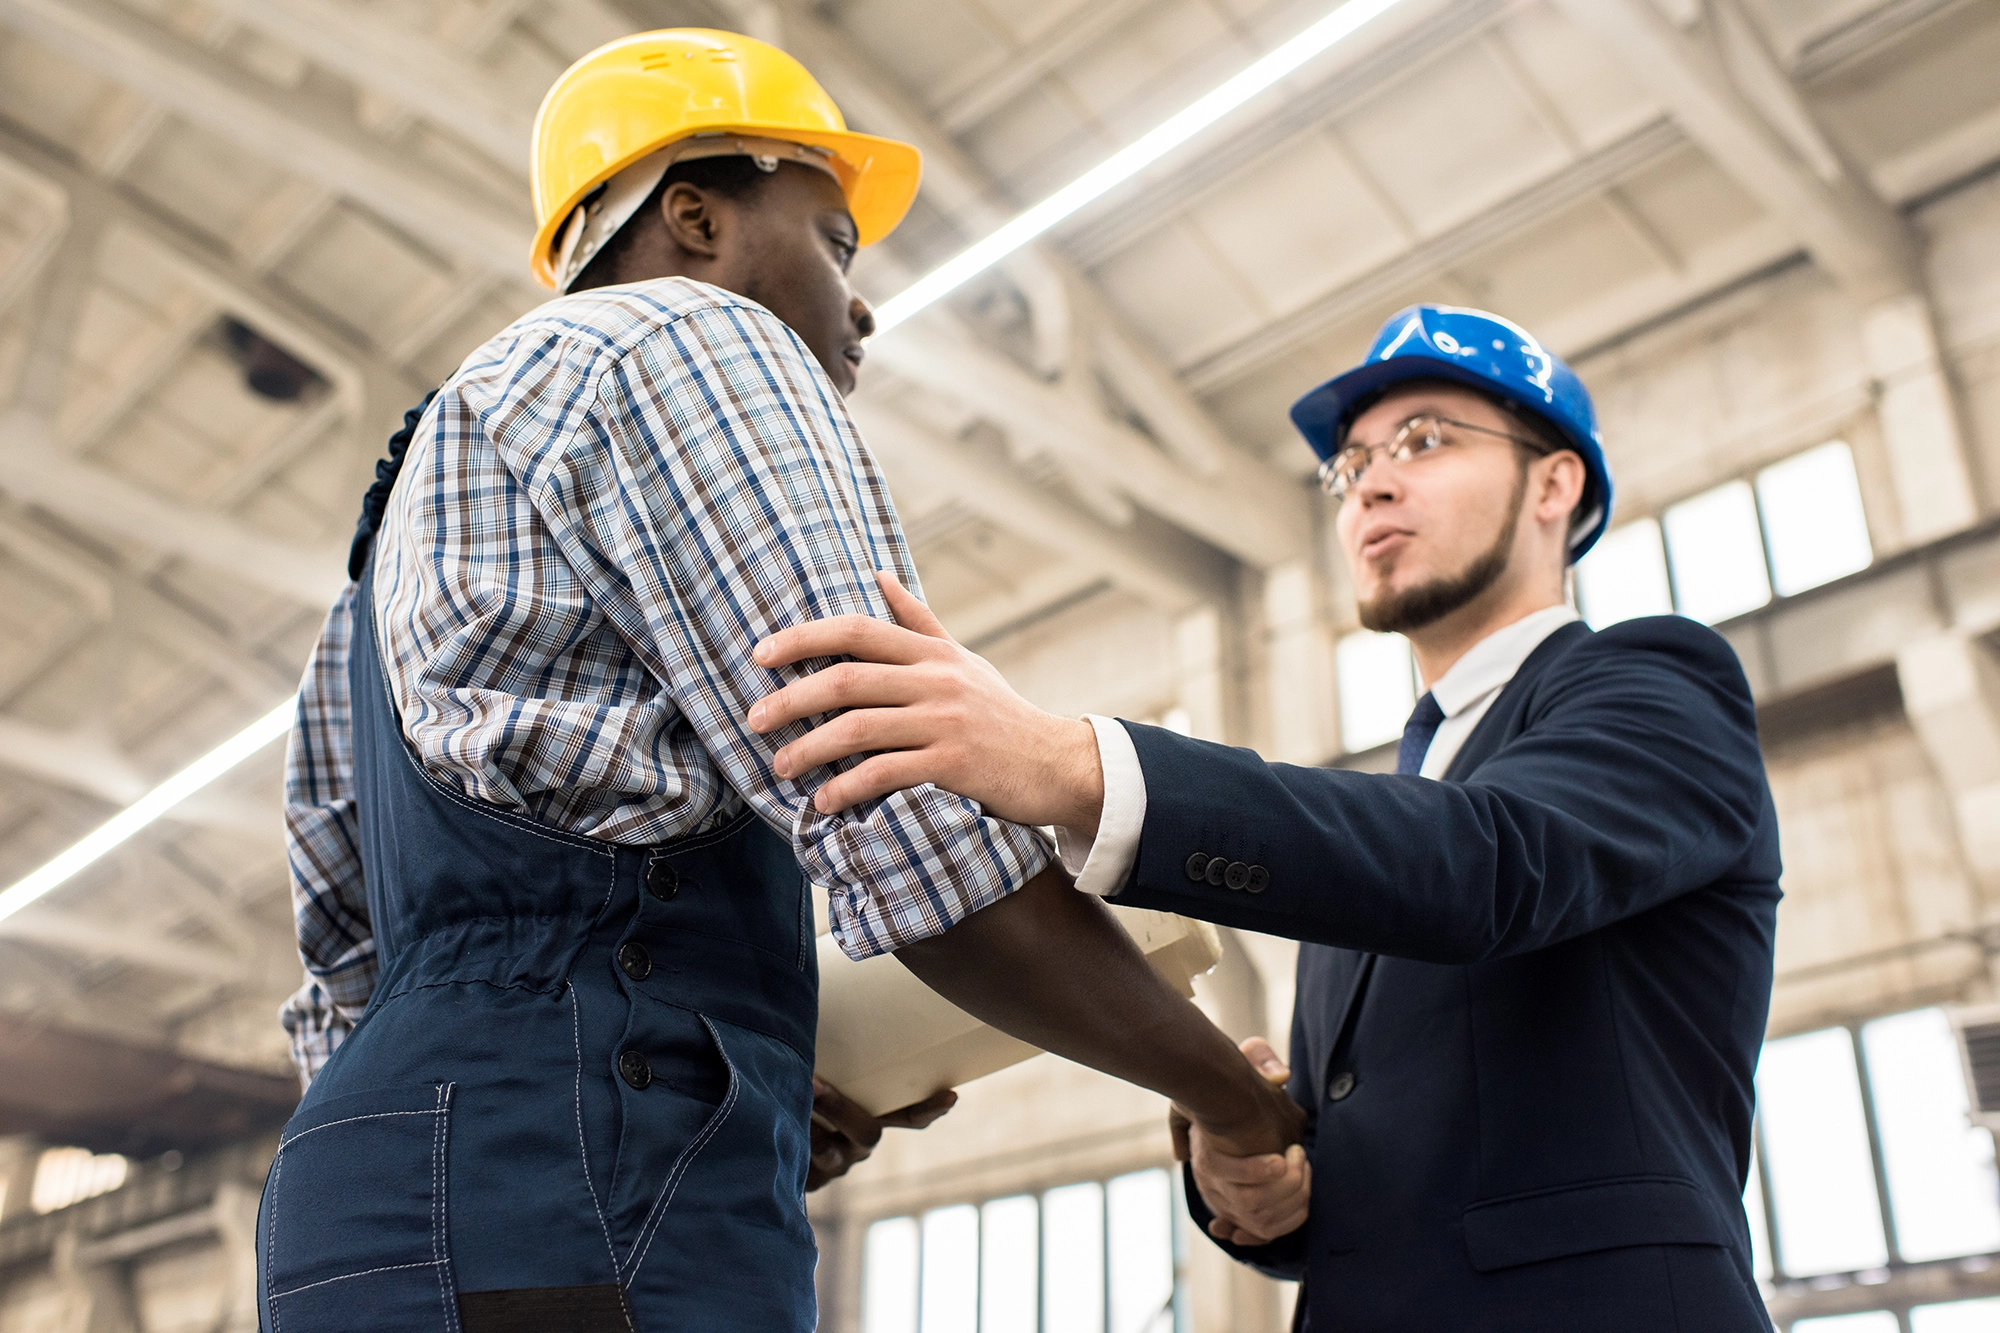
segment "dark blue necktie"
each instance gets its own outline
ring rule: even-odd
[[[1434,736],[1445,715],[1431,692],[1426,692],[1417,702],[1405,726],[1397,753],[1396,773],[1400,775],[1418,775]]]

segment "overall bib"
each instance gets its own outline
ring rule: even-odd
[[[817,987],[810,895],[789,846],[746,811],[720,829],[657,847],[623,847],[571,834],[473,799],[425,773],[406,743],[381,664],[372,619],[372,559],[359,576],[350,667],[356,808],[380,977],[362,1019],[319,1074],[284,1132],[267,1180],[257,1231],[264,1333],[708,1333],[805,1333],[814,1326],[814,1244],[804,1209]]]

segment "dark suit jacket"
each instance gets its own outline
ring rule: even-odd
[[[1685,618],[1630,620],[1599,633],[1569,624],[1538,646],[1481,720],[1442,781],[1270,764],[1252,753],[1127,723],[1145,773],[1147,812],[1133,878],[1115,900],[1301,940],[1289,1091],[1307,1111],[1314,1182],[1309,1223],[1264,1248],[1223,1247],[1274,1275],[1305,1279],[1298,1326],[1312,1330],[1732,1333],[1770,1328],[1753,1280],[1742,1194],[1750,1149],[1754,1070],[1766,1024],[1780,865],[1777,831],[1744,673],[1722,638]],[[1268,870],[1216,886],[1190,875],[1215,856]],[[1210,1215],[1190,1179],[1190,1211],[1204,1228]]]

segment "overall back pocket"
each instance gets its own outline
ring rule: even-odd
[[[259,1224],[261,1291],[269,1333],[360,1333],[423,1330],[457,1333],[458,1323],[446,1224],[446,1166],[453,1084],[424,1084],[364,1091],[308,1105],[287,1125],[267,1179]]]

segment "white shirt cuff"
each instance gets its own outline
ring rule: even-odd
[[[1076,889],[1102,897],[1113,896],[1123,888],[1133,869],[1146,813],[1147,796],[1143,772],[1129,734],[1116,720],[1096,715],[1086,715],[1096,734],[1104,788],[1102,809],[1095,839],[1089,839],[1067,828],[1055,828],[1058,854],[1065,870],[1074,878]]]

